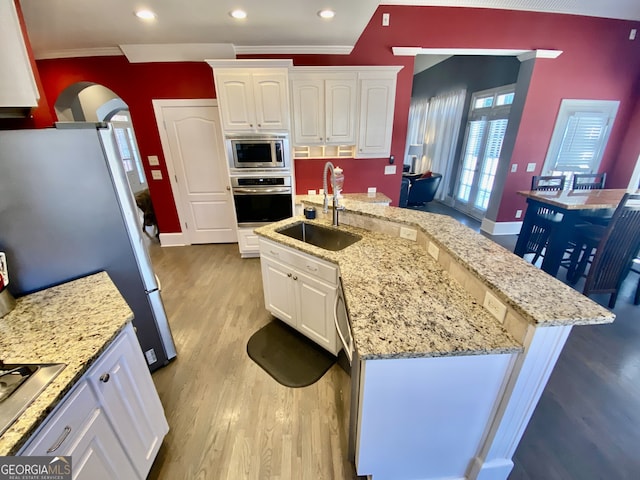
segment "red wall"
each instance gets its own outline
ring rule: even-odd
[[[102,84],[121,97],[124,102],[129,106],[138,144],[149,183],[149,187],[157,217],[160,231],[166,233],[181,231],[179,221],[172,194],[152,105],[152,99],[176,99],[215,98],[212,70],[206,63],[142,63],[131,64],[122,56],[47,60],[38,61],[38,66],[45,85],[45,92],[52,105],[64,89],[73,84],[86,81]],[[160,166],[163,176],[163,180],[153,180],[146,158],[150,155],[157,155],[160,160]]]
[[[524,163],[536,162],[541,169],[562,98],[614,99],[622,101],[601,169],[612,172],[610,186],[623,186],[625,172],[632,170],[640,148],[627,129],[639,96],[635,83],[640,79],[640,41],[628,41],[630,28],[640,28],[640,22],[621,21],[586,17],[484,9],[386,6],[378,8],[349,56],[308,55],[292,57],[295,65],[403,65],[398,78],[392,149],[398,168],[397,175],[383,175],[387,159],[360,160],[350,159],[336,161],[345,171],[345,192],[361,191],[374,185],[397,204],[412,82],[413,57],[393,57],[391,46],[417,46],[433,48],[488,48],[555,49],[565,51],[559,58],[537,60],[512,161],[520,166],[519,171],[508,176],[497,221],[513,221],[516,209],[523,209],[526,203],[514,193],[529,185],[531,173],[524,172]],[[150,181],[150,188],[162,233],[180,231],[150,99],[173,98],[211,98],[215,96],[211,69],[204,63],[129,64],[123,56],[38,61],[38,65],[48,101],[53,104],[63,89],[77,81],[90,81],[102,84],[117,93],[130,107],[143,158],[149,155],[159,155],[164,175],[163,181]],[[312,160],[296,161],[296,184],[299,192],[319,188],[324,162]],[[381,27],[381,12],[392,14],[390,27]]]

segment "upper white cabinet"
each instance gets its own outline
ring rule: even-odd
[[[39,94],[26,48],[24,39],[14,2],[14,0],[0,0],[0,51],[0,107],[33,107],[38,105]]]
[[[359,72],[359,94],[360,98],[358,138],[356,152],[356,158],[375,158],[386,157],[390,155],[395,104],[396,84],[398,67],[385,70]]]
[[[235,132],[287,131],[289,127],[288,74],[286,68],[221,68],[214,70],[216,90],[224,131]]]
[[[315,145],[319,144],[338,145],[354,145],[356,135],[357,101],[357,71],[334,73],[324,68],[311,70],[302,67],[291,72],[291,84],[293,119],[293,145]]]

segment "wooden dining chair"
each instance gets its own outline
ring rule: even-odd
[[[577,173],[573,175],[572,184],[572,190],[585,190],[604,189],[606,180],[606,172],[600,173],[578,174]]]
[[[640,249],[640,194],[627,194],[623,197],[607,227],[596,225],[581,225],[576,227],[573,241],[576,245],[571,256],[570,264],[567,275],[568,283],[575,284],[584,273],[589,263],[591,264],[587,274],[583,292],[587,296],[593,293],[611,293],[609,308],[614,308],[620,286],[631,266],[631,262]]]
[[[562,220],[563,216],[547,207],[540,206],[537,210],[533,226],[527,240],[526,249],[525,253],[535,253],[531,263],[535,264],[541,256],[543,258],[543,252],[546,247],[547,242],[552,232],[559,224]],[[566,178],[563,176],[532,176],[531,190],[556,191],[560,191],[564,189]]]

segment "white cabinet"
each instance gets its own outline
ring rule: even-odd
[[[260,239],[260,250],[265,306],[272,314],[299,331],[333,354],[338,354],[340,346],[335,329],[334,313],[338,287],[338,270],[337,266],[264,239]]]
[[[100,403],[137,472],[141,478],[146,478],[164,437],[169,430],[162,406],[138,342],[130,323],[125,330],[90,369],[87,374],[87,380],[93,388]]]
[[[239,250],[242,258],[256,257],[259,256],[259,249],[258,236],[254,232],[254,228],[249,228],[237,227],[237,234]]]
[[[378,158],[390,156],[393,127],[393,121],[395,102],[397,69],[391,69],[387,71],[365,72],[359,73],[359,89],[360,101],[358,138],[356,152],[356,158]]]
[[[0,107],[33,107],[38,105],[39,94],[26,48],[15,5],[13,0],[0,0],[0,44],[3,48],[0,48]]]
[[[355,140],[357,109],[357,72],[332,73],[316,69],[313,74],[304,69],[300,69],[295,73],[291,73],[291,82],[293,121],[293,139],[294,145],[315,145],[319,144],[338,145],[355,145]]]
[[[60,408],[50,417],[45,426],[21,453],[21,455],[36,456],[73,456],[72,471],[74,479],[88,479],[139,478],[114,432],[107,420],[103,409],[86,381],[81,381]]]
[[[162,406],[131,324],[127,324],[125,328],[46,420],[21,451],[20,455],[73,455],[73,476],[80,479],[146,478],[168,428]]]
[[[287,69],[283,68],[245,69],[243,68],[215,69],[214,74],[217,96],[222,119],[223,131],[235,132],[286,131],[289,127],[288,78]]]

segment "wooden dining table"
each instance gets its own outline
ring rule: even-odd
[[[626,189],[600,189],[598,190],[573,190],[551,191],[534,190],[528,191],[517,191],[519,195],[526,197],[528,206],[525,215],[514,253],[522,257],[526,252],[527,243],[536,223],[537,213],[540,207],[545,207],[552,213],[562,214],[562,219],[549,237],[546,247],[541,269],[553,276],[557,275],[564,253],[572,235],[575,226],[586,212],[592,213],[615,209],[626,192]]]

